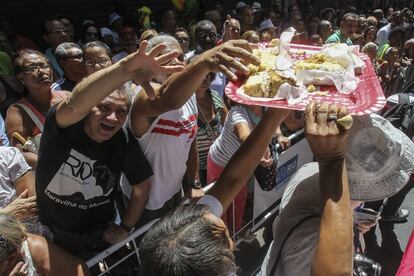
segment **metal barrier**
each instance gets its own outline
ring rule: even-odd
[[[252,220],[248,222],[238,231],[232,233],[232,239],[238,244],[241,240],[237,238],[239,234],[246,230],[255,231],[269,219],[273,215],[277,212],[284,188],[297,169],[306,163],[311,162],[313,157],[304,135],[304,131],[300,130],[288,137],[292,141],[292,146],[285,151],[279,156],[278,167],[278,185],[271,191],[263,191],[256,182],[254,185],[254,210]],[[139,255],[139,248],[136,243],[135,239],[145,234],[148,230],[157,220],[153,220],[142,227],[136,230],[125,239],[117,244],[113,245],[94,257],[87,261],[87,266],[90,268],[102,263],[110,256],[128,244],[131,252],[127,254],[110,266],[106,268],[101,268],[101,273],[97,275],[105,275],[117,266],[132,256],[136,254],[138,266],[140,264]],[[204,188],[205,192],[215,184],[213,183]]]

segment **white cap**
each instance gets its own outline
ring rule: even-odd
[[[114,12],[112,13],[108,16],[108,20],[110,26],[111,25],[117,20],[122,18],[118,13]]]
[[[267,29],[271,28],[275,29],[275,27],[272,22],[271,19],[267,19],[263,21],[262,21],[259,26],[259,31],[264,31],[262,30]]]
[[[254,11],[255,12],[262,11],[261,3],[259,2],[253,2],[252,7]]]
[[[236,8],[234,9],[238,10],[245,7],[246,6],[248,5],[244,2],[239,2],[236,4]]]

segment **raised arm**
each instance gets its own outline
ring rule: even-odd
[[[246,183],[253,173],[261,158],[277,128],[290,112],[288,110],[278,109],[268,109],[257,126],[251,133],[230,160],[220,177],[214,186],[210,189],[208,193],[218,199],[221,203],[224,211],[228,208],[235,197]]]
[[[145,52],[148,42],[143,40],[138,51],[128,56],[119,62],[112,65],[91,75],[76,86],[71,95],[67,100],[63,101],[58,105],[56,113],[56,119],[59,127],[67,127],[83,119],[93,107],[127,81],[132,80],[138,82],[144,87],[148,86],[149,82],[154,74],[163,73],[172,73],[181,70],[183,66],[167,66],[161,65],[169,62],[179,54],[174,51],[158,56],[165,48],[165,45],[161,44],[155,47],[147,53]]]
[[[162,113],[182,107],[195,92],[209,72],[223,72],[230,80],[236,80],[237,76],[230,70],[233,69],[243,74],[248,74],[249,70],[244,64],[251,63],[257,65],[261,62],[252,53],[251,45],[246,40],[233,40],[225,43],[203,53],[185,67],[183,71],[178,74],[173,75],[160,87],[155,90],[155,100],[145,94],[151,94],[146,90],[151,90],[152,86],[142,86],[147,93],[138,97],[134,103],[132,113],[133,129],[135,120],[139,121],[143,117],[156,117]]]
[[[323,104],[318,106],[312,102],[307,108],[306,113],[306,136],[313,153],[319,164],[320,174],[319,172],[320,184],[322,213],[320,225],[320,234],[312,264],[311,275],[352,275],[352,258],[353,254],[352,247],[352,218],[347,175],[346,172],[344,156],[346,151],[348,140],[348,132],[341,128],[339,130],[335,121],[327,122],[328,115],[333,115],[340,118],[346,115],[347,111],[343,108],[339,109],[334,105]]]

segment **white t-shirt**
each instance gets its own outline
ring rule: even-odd
[[[375,41],[378,45],[380,47],[388,41],[390,30],[391,32],[391,25],[390,23],[378,30],[376,39]]]
[[[1,146],[0,149],[0,207],[2,208],[9,204],[13,199],[16,195],[16,191],[13,183],[27,172],[31,170],[31,167],[27,163],[22,154],[17,148]]]
[[[252,123],[249,116],[247,112],[247,108],[240,105],[236,105],[231,108],[227,116],[222,133],[218,137],[210,148],[209,153],[210,158],[218,165],[222,167],[225,167],[230,159],[240,147],[241,143],[237,136],[235,135],[234,130],[235,125],[239,123],[244,123],[248,125],[252,128]]]
[[[156,210],[162,207],[166,201],[172,198],[175,194],[179,192],[182,186],[182,181],[187,168],[186,164],[188,157],[191,145],[196,136],[197,130],[197,111],[196,96],[194,95],[179,109],[170,111],[160,115],[154,121],[144,135],[137,139],[144,153],[152,168],[154,175],[150,177],[151,189],[148,201],[145,208],[149,210]],[[128,185],[121,184],[125,194],[129,196]]]

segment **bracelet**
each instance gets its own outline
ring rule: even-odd
[[[123,222],[122,221],[119,225],[119,227],[123,230],[128,233],[130,233],[133,229],[134,228],[130,227]]]

